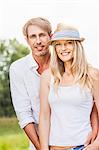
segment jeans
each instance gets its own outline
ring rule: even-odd
[[[84,146],[85,145],[80,145],[82,146],[78,146],[75,148],[70,149],[72,150],[83,150]]]
[[[64,149],[65,150],[83,150],[84,146],[85,145],[79,145],[81,146],[77,146],[76,148]],[[52,148],[49,150],[59,150],[57,149],[52,149]]]

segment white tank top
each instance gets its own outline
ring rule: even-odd
[[[77,84],[70,86],[59,86],[58,89],[58,96],[55,92],[53,83],[51,80],[50,90],[48,100],[50,105],[51,111],[51,122],[49,140],[49,145],[64,146],[72,146],[83,145],[85,142],[89,132],[92,131],[91,125],[90,122],[90,115],[92,110],[93,104],[93,97],[91,91],[87,88],[82,89],[79,84]]]

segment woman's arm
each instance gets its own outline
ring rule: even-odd
[[[93,143],[93,142],[96,138],[98,133],[98,126],[99,128],[98,121],[98,112],[95,104],[94,103],[93,109],[91,115],[91,119],[92,133],[92,138],[90,142]]]
[[[49,143],[49,136],[50,120],[50,109],[48,101],[49,87],[49,74],[47,69],[45,72],[44,71],[41,77],[40,93],[40,111],[39,126],[39,134],[40,142],[41,150],[49,150],[49,145],[48,147]]]
[[[98,120],[98,134],[94,142],[86,147],[86,150],[99,150],[99,71],[95,69],[94,71],[93,69],[94,74],[93,72],[94,83],[93,90],[94,101],[97,109],[98,115],[97,122]],[[94,119],[94,115],[93,117],[93,124],[95,122],[96,123]]]
[[[98,132],[98,114],[97,109],[95,104],[94,104],[91,115],[91,120],[92,132],[90,132],[88,136],[86,141],[85,146],[90,145],[88,144],[93,143],[97,136]]]
[[[96,79],[94,81],[94,86],[93,91],[94,95],[94,99],[97,110],[98,114],[98,135],[97,138],[99,143],[99,71],[97,71],[96,75]]]

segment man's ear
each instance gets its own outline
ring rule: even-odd
[[[52,32],[50,35],[50,39],[53,35],[53,34]]]

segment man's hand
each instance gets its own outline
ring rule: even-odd
[[[84,150],[99,150],[99,140],[95,140],[92,144],[90,144],[83,149]]]
[[[84,145],[85,147],[89,145],[90,144],[92,144],[95,140],[97,135],[98,134],[92,131],[88,134],[88,135],[87,139]]]

